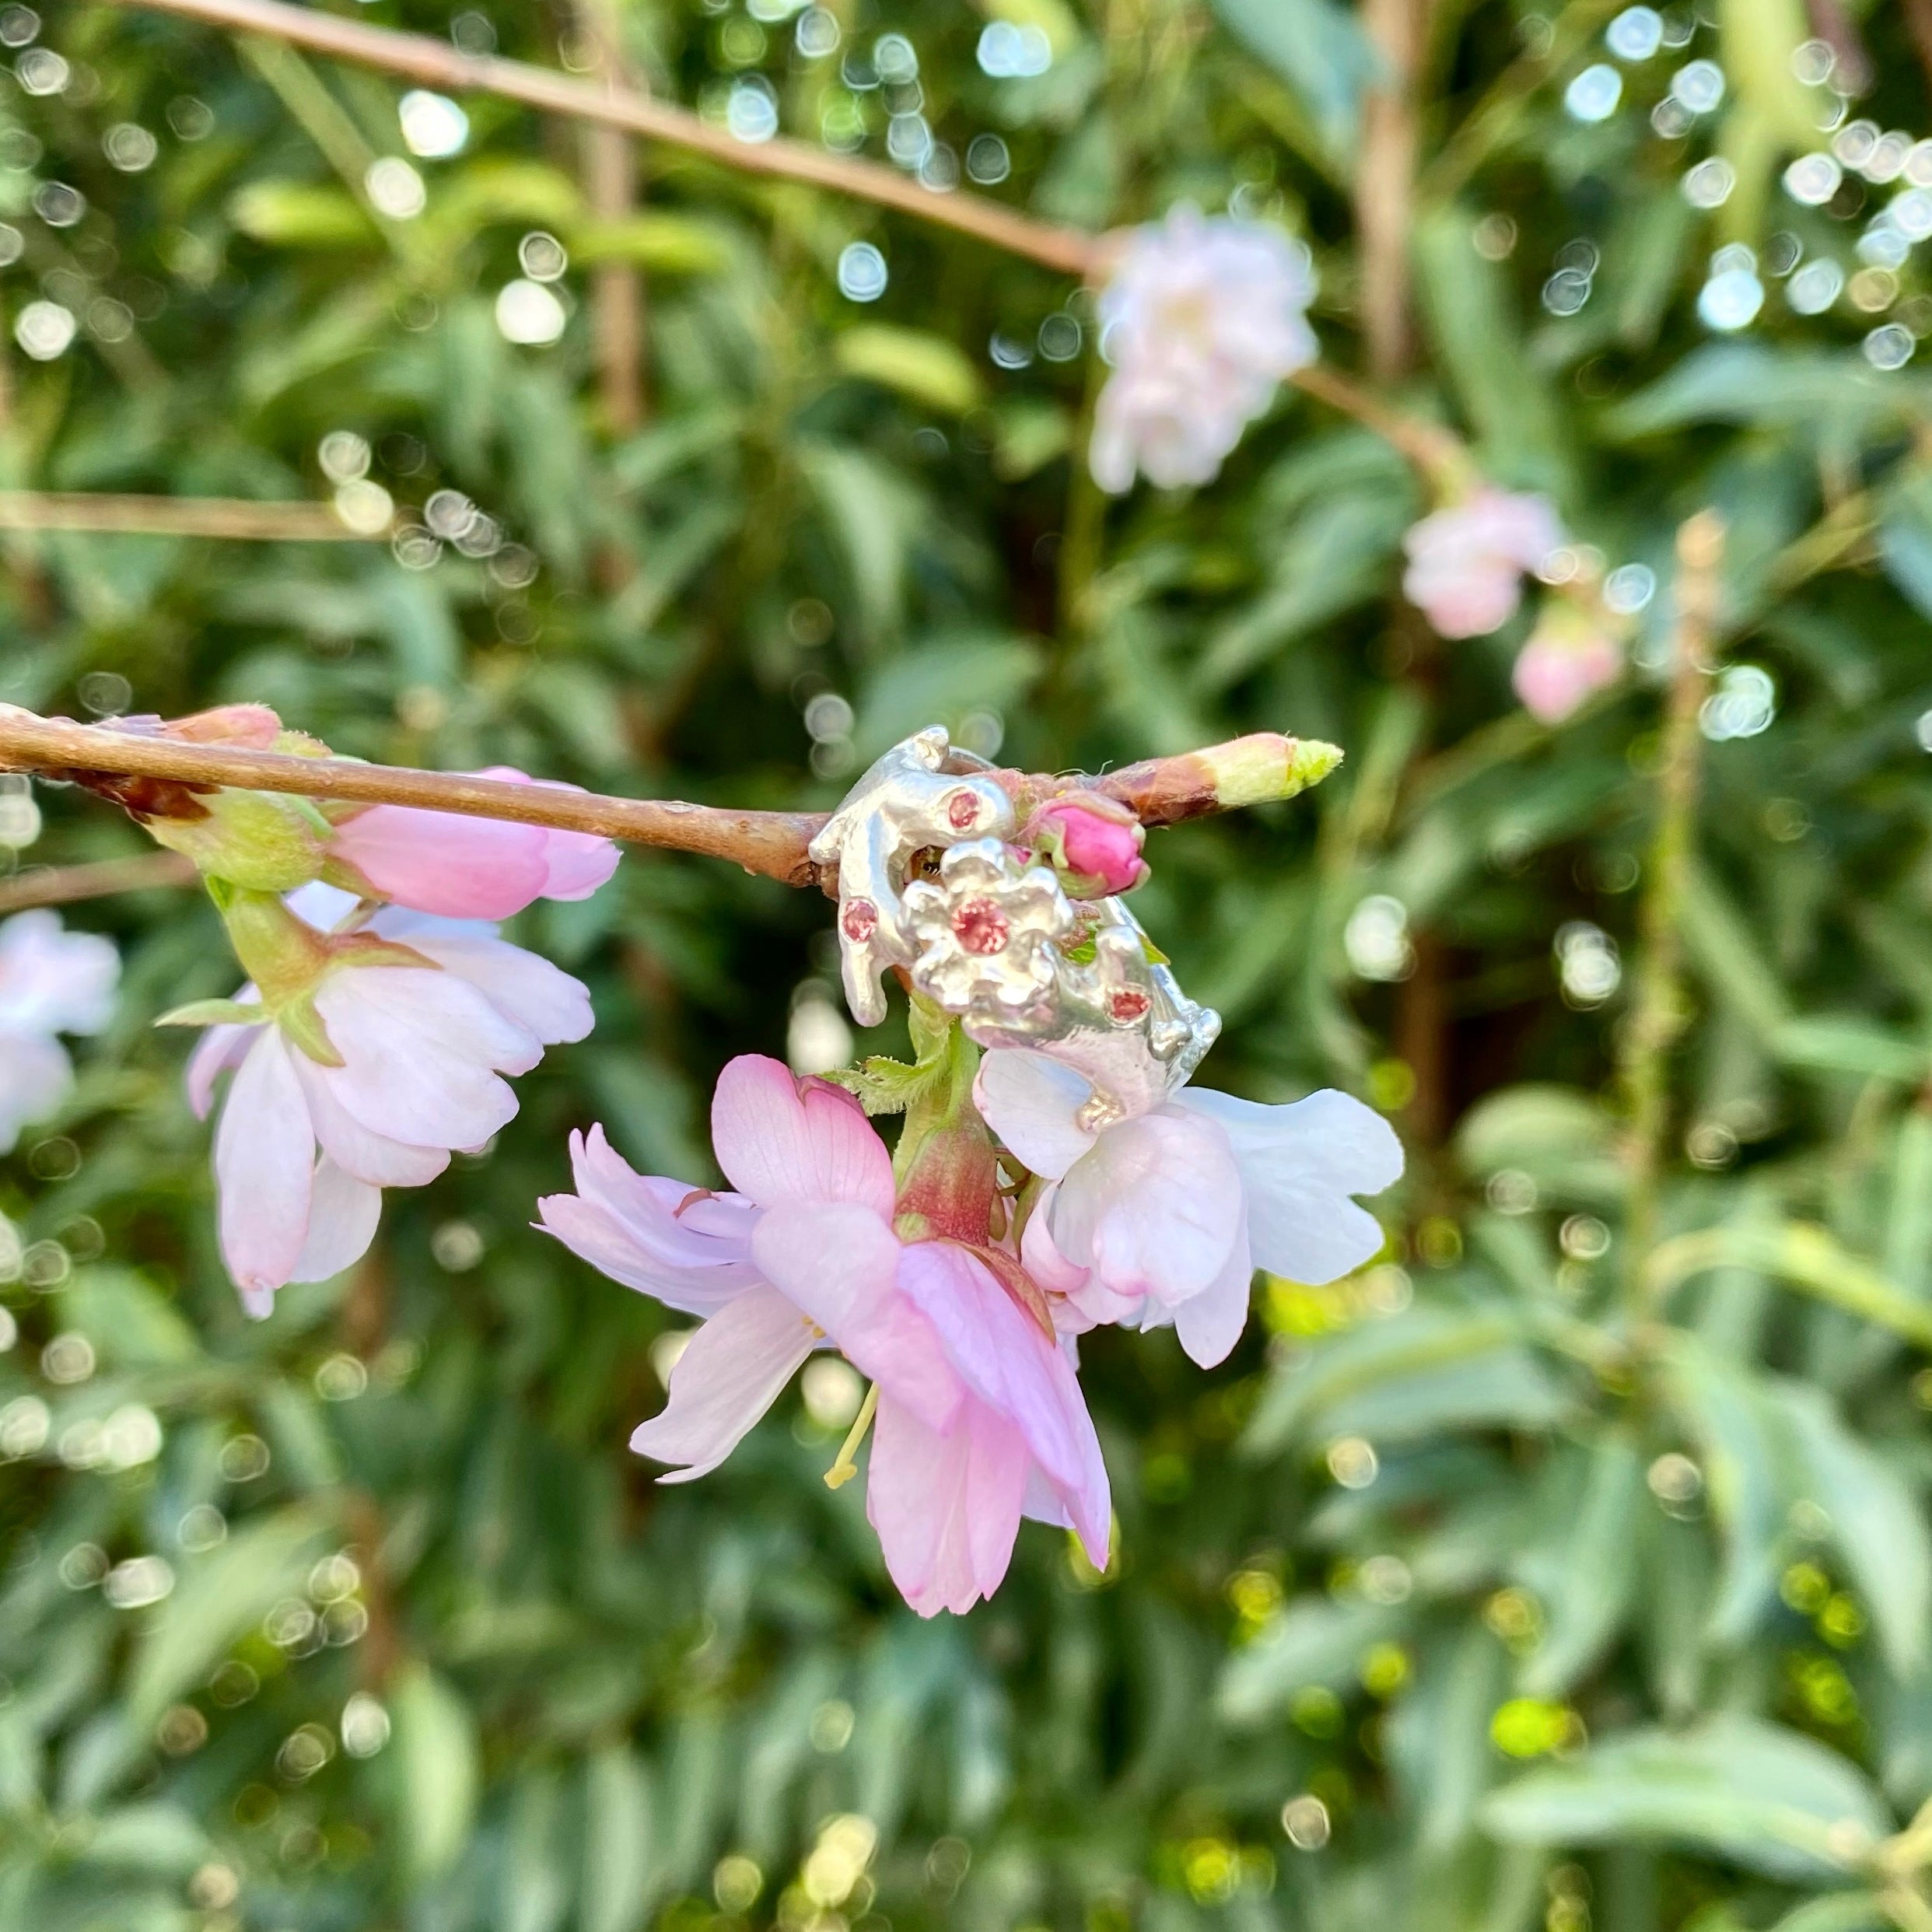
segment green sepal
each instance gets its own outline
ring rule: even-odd
[[[152,1023],[155,1026],[204,1027],[223,1024],[259,1025],[270,1017],[263,1007],[226,999],[209,999],[186,1003],[159,1016]]]
[[[278,1010],[275,1018],[289,1041],[314,1062],[327,1066],[340,1067],[346,1064],[344,1058],[334,1047],[311,996],[304,995]]]
[[[853,1067],[828,1073],[822,1077],[855,1094],[869,1116],[905,1113],[944,1073],[953,1023],[940,1010],[915,993],[912,999],[909,1020],[915,1058],[912,1065],[884,1055],[869,1056]]]

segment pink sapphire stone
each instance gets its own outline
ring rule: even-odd
[[[878,911],[873,901],[863,898],[854,898],[846,903],[841,913],[841,927],[845,936],[856,943],[863,943],[873,936],[878,924]]]
[[[1150,1001],[1146,993],[1137,989],[1129,988],[1115,991],[1109,997],[1110,1017],[1116,1024],[1125,1025],[1134,1024],[1146,1016],[1150,1009]]]
[[[965,901],[954,914],[951,923],[954,933],[964,950],[978,955],[996,954],[1006,947],[1010,934],[1008,919],[992,900],[982,897]]]
[[[980,814],[980,800],[971,791],[961,790],[952,794],[947,804],[947,817],[950,825],[956,831],[964,831],[976,824]]]

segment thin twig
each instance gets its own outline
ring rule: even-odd
[[[42,717],[19,708],[0,705],[0,768],[83,778],[119,775],[158,778],[204,791],[228,787],[358,803],[387,803],[551,827],[732,861],[749,872],[802,887],[824,884],[806,850],[825,814],[737,810],[686,803],[617,798],[570,789],[198,742]],[[1340,754],[1278,734],[1259,733],[1195,753],[1151,760],[1088,781],[1000,772],[995,775],[1024,804],[1083,784],[1129,806],[1146,825],[1160,826],[1272,798],[1290,797],[1332,770]]]
[[[1657,823],[1640,912],[1640,970],[1633,1010],[1628,1022],[1622,1072],[1629,1111],[1629,1188],[1625,1238],[1626,1286],[1631,1314],[1641,1320],[1651,1300],[1647,1269],[1656,1237],[1658,1189],[1669,1123],[1668,1057],[1685,1025],[1681,912],[1692,853],[1696,803],[1701,772],[1699,712],[1710,687],[1724,524],[1716,512],[1706,509],[1688,520],[1678,530],[1671,677],[1661,746]]]
[[[275,502],[212,498],[183,498],[84,492],[75,493],[0,491],[0,530],[80,532],[274,541],[377,541],[387,540],[388,530],[362,533],[348,528],[327,504],[299,501]]]
[[[781,138],[757,144],[744,142],[688,110],[599,81],[572,77],[498,56],[472,54],[430,37],[397,32],[278,0],[109,0],[111,4],[172,14],[234,31],[261,35],[450,91],[482,92],[600,123],[708,156],[737,170],[806,182],[914,214],[1068,274],[1086,277],[1095,270],[1104,250],[1097,236],[1036,221],[981,197],[960,191],[938,192],[883,163],[834,155],[804,142]]]
[[[1446,427],[1389,408],[1359,384],[1327,362],[1315,362],[1298,370],[1288,380],[1304,393],[1363,424],[1405,457],[1432,483],[1439,483],[1471,467],[1471,460],[1460,439]]]
[[[69,904],[132,891],[192,885],[200,876],[191,861],[172,851],[159,851],[125,858],[59,866],[32,866],[0,881],[0,915],[33,907]]]

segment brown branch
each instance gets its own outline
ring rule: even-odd
[[[501,57],[470,54],[441,40],[381,28],[280,0],[110,0],[108,3],[168,13],[237,32],[260,34],[338,59],[388,72],[445,90],[486,92],[544,110],[572,115],[702,154],[736,170],[824,187],[947,226],[1060,271],[1084,277],[1094,271],[1103,250],[1099,237],[1038,222],[978,196],[960,191],[936,193],[886,164],[833,155],[807,143],[782,138],[751,145],[707,124],[694,113],[597,80],[583,80]]]
[[[193,862],[171,851],[159,851],[125,858],[55,867],[35,865],[0,881],[0,915],[30,907],[68,904],[131,891],[192,885],[199,877]]]
[[[0,530],[103,533],[274,541],[377,541],[387,540],[388,530],[362,534],[348,528],[327,504],[303,502],[0,490]]]
[[[356,803],[387,803],[552,827],[729,860],[751,872],[796,886],[828,885],[806,851],[826,814],[735,810],[686,803],[618,798],[566,789],[170,738],[40,716],[17,707],[0,705],[0,768],[95,780],[117,775],[156,779],[190,788],[254,790]],[[1160,826],[1241,806],[1292,796],[1328,774],[1341,757],[1333,748],[1273,733],[1258,733],[1193,753],[1146,761],[1096,779],[998,772],[1000,782],[1025,803],[1084,786],[1128,803],[1148,825]]]
[[[1381,55],[1384,79],[1367,92],[1363,100],[1362,141],[1355,184],[1355,213],[1360,242],[1360,309],[1370,370],[1379,380],[1393,380],[1406,373],[1412,352],[1409,255],[1419,137],[1416,86],[1429,0],[1365,0],[1361,16],[1366,33]]]
[[[604,415],[611,431],[621,436],[639,428],[645,414],[645,285],[642,271],[630,264],[609,261],[593,271],[593,335]],[[599,125],[584,129],[583,145],[587,199],[599,220],[619,222],[635,212],[638,159],[632,141],[615,128]],[[608,92],[630,87],[641,96],[646,93],[625,60],[620,27],[608,0],[578,0],[575,16],[593,54],[596,75]]]

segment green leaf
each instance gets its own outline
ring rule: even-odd
[[[1002,714],[1020,702],[1044,670],[1044,653],[1034,644],[996,633],[962,632],[938,636],[886,662],[866,685],[853,734],[858,756],[870,760],[920,728],[937,722],[955,733],[975,714]]]
[[[1353,16],[1326,0],[1210,0],[1213,12],[1249,51],[1273,69],[1293,89],[1316,124],[1328,148],[1337,158],[1349,155],[1357,141],[1361,94],[1380,71],[1377,55]]]
[[[1606,1435],[1592,1446],[1580,1496],[1559,1557],[1538,1580],[1547,1616],[1547,1634],[1523,1671],[1522,1688],[1531,1696],[1554,1697],[1568,1692],[1604,1654],[1620,1630],[1631,1604],[1636,1583],[1634,1549],[1638,1515],[1646,1500],[1642,1460],[1633,1444],[1619,1435]]]
[[[611,221],[580,220],[570,231],[570,251],[574,261],[586,267],[611,261],[627,264],[659,274],[705,274],[721,271],[729,264],[730,252],[721,234],[711,225],[684,215],[654,210]]]
[[[404,1869],[413,1888],[425,1888],[453,1867],[469,1840],[479,1794],[481,1767],[474,1720],[455,1689],[421,1663],[411,1663],[393,1678],[389,1696],[394,1733],[387,1751],[394,1783],[394,1823]]]
[[[227,211],[236,227],[253,240],[278,247],[335,249],[375,247],[381,236],[363,207],[341,189],[290,181],[264,180],[251,184],[232,198]]]
[[[1528,1174],[1544,1192],[1556,1199],[1612,1205],[1621,1198],[1626,1176],[1617,1154],[1614,1122],[1600,1101],[1574,1089],[1545,1084],[1525,1084],[1503,1089],[1477,1102],[1465,1117],[1455,1139],[1458,1158],[1465,1171],[1480,1182],[1501,1170],[1514,1169]]]
[[[979,405],[984,397],[983,385],[975,367],[953,342],[940,335],[880,324],[850,326],[835,338],[834,354],[839,368],[848,375],[867,380],[894,390],[914,403],[953,415],[963,415]]]
[[[1628,1843],[1673,1843],[1794,1882],[1825,1881],[1851,1868],[1867,1847],[1893,1829],[1883,1802],[1855,1766],[1809,1738],[1745,1716],[1727,1714],[1678,1734],[1650,1730],[1626,1733],[1594,1745],[1577,1764],[1535,1769],[1492,1795],[1482,1809],[1485,1829],[1503,1840],[1566,1848]]]
[[[1297,1601],[1229,1659],[1222,1671],[1215,1702],[1222,1720],[1237,1727],[1250,1727],[1273,1718],[1291,1702],[1298,1691],[1312,1685],[1332,1685],[1352,1678],[1365,1652],[1402,1626],[1401,1614],[1387,1607],[1315,1599]]]
[[[585,1766],[585,1803],[580,1932],[639,1932],[646,1925],[653,1891],[653,1808],[648,1769],[635,1752],[621,1744],[611,1744],[593,1752]]]

